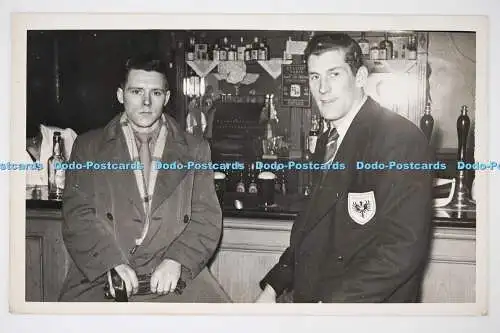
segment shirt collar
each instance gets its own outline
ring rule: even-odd
[[[354,105],[351,109],[347,114],[347,115],[337,122],[336,126],[335,126],[338,132],[339,136],[339,137],[337,141],[338,142],[337,146],[339,147],[349,128],[353,120],[367,100],[367,95],[365,94],[361,101],[356,105]],[[334,125],[333,121],[330,125]]]
[[[162,116],[159,120],[159,126],[152,132],[151,133],[151,138],[150,145],[154,145],[158,137],[162,126],[163,126],[164,122],[164,121]],[[136,141],[139,145],[139,139],[136,131],[133,131]]]

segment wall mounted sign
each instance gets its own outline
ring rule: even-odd
[[[282,66],[282,83],[281,106],[286,107],[302,107],[306,108],[310,107],[310,92],[309,88],[307,67],[304,63],[299,65],[293,64]]]

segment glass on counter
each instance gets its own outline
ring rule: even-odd
[[[276,176],[273,172],[263,171],[258,176],[258,191],[260,194],[261,201],[260,204],[265,207],[275,206],[275,188]]]

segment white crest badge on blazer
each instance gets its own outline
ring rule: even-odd
[[[374,194],[373,190],[368,192],[356,193],[348,193],[348,211],[351,218],[358,224],[363,225],[367,223],[375,216],[376,210],[376,203]]]

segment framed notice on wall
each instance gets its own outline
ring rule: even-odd
[[[302,107],[309,108],[311,103],[307,67],[305,64],[296,64],[286,65],[285,63],[282,67],[282,85],[281,106],[286,107]]]

